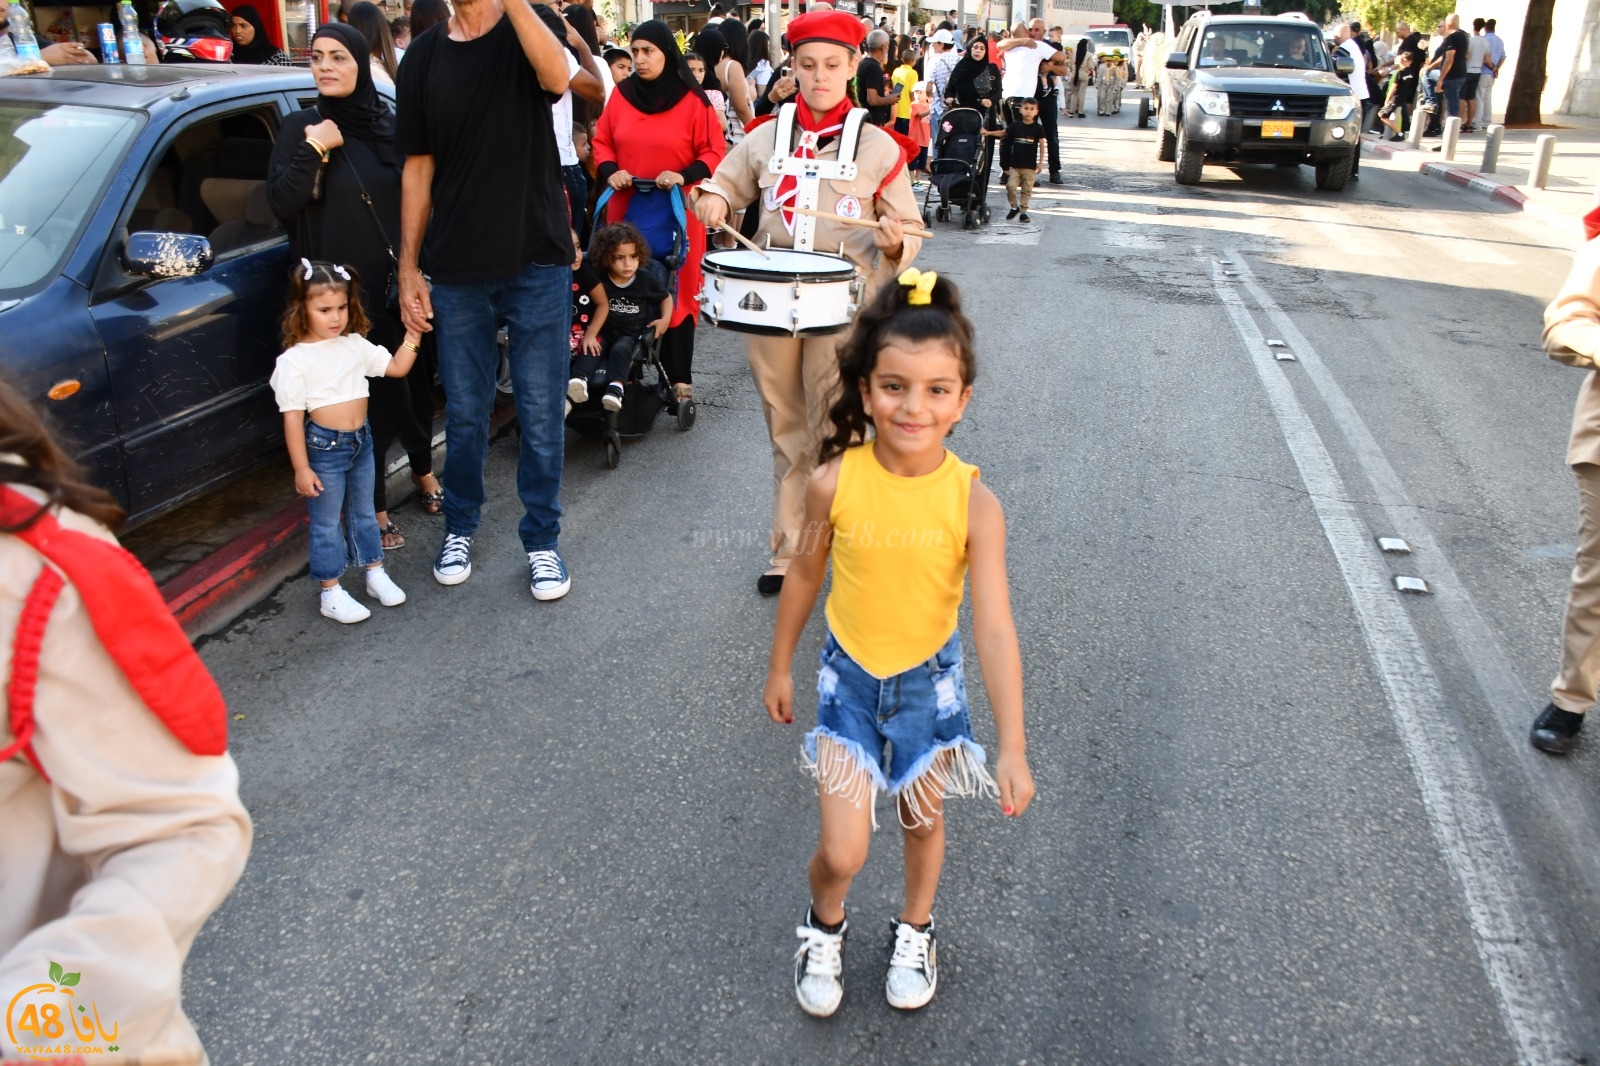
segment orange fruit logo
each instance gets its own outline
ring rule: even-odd
[[[98,1014],[97,1004],[84,1005],[77,1002],[77,989],[81,976],[80,972],[66,972],[58,963],[50,962],[48,981],[24,987],[13,996],[8,1004],[5,1017],[7,1038],[20,1054],[33,1059],[118,1051],[119,1024],[113,1021],[108,1030]]]

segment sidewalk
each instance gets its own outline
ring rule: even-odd
[[[1381,140],[1372,134],[1363,139],[1363,151],[1370,155],[1393,160],[1403,169],[1415,166],[1420,176],[1461,186],[1464,194],[1490,197],[1535,216],[1568,235],[1582,237],[1581,217],[1595,205],[1600,172],[1600,120],[1568,115],[1545,116],[1550,129],[1505,129],[1497,165],[1492,173],[1482,170],[1486,136],[1481,133],[1461,135],[1452,161],[1433,149],[1440,146],[1442,138],[1424,138],[1421,152],[1412,150],[1406,143]],[[1541,133],[1555,136],[1556,144],[1546,189],[1532,189],[1528,184],[1535,143]]]

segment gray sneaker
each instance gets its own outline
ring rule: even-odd
[[[849,922],[842,923],[837,933],[829,933],[812,925],[813,918],[809,911],[805,923],[795,928],[801,944],[795,955],[795,993],[801,1009],[813,1017],[826,1018],[836,1012],[842,1000],[842,953]]]
[[[931,918],[925,930],[919,931],[911,924],[896,920],[891,923],[893,930],[892,954],[886,980],[886,993],[889,1004],[898,1009],[911,1010],[923,1007],[933,998],[937,984],[937,945],[935,929]]]

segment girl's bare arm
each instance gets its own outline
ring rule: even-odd
[[[1006,528],[1002,505],[985,484],[974,480],[969,504],[968,553],[974,624],[974,639],[982,676],[995,719],[999,751],[994,776],[999,787],[1002,810],[1009,815],[1020,815],[1030,803],[1035,790],[1027,763],[1020,649],[1010,604],[1005,555]]]
[[[420,343],[421,336],[417,332],[408,330],[401,343],[395,349],[391,360],[384,375],[391,378],[405,377],[411,369],[418,353],[417,347]]]

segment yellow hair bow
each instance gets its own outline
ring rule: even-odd
[[[907,297],[909,306],[929,306],[932,301],[931,294],[939,276],[933,271],[921,271],[916,268],[908,268],[898,278],[898,283],[913,290]]]

